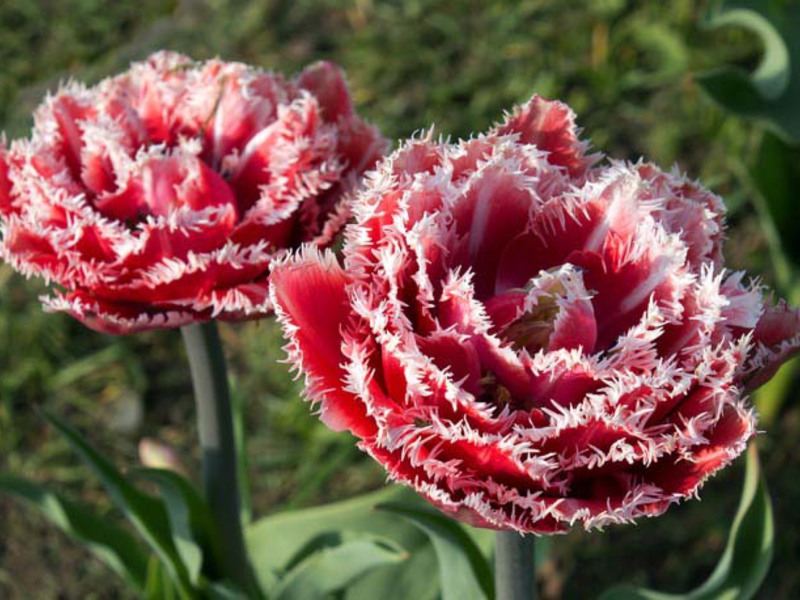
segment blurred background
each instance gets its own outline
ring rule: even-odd
[[[792,229],[800,209],[792,207],[792,187],[776,189],[774,182],[800,176],[799,156],[758,122],[742,119],[715,102],[699,83],[698,75],[732,65],[746,72],[759,66],[763,48],[758,36],[741,26],[709,27],[709,0],[676,0],[671,2],[548,0],[170,0],[0,0],[0,127],[10,139],[29,133],[31,111],[47,92],[69,78],[94,82],[163,47],[183,51],[198,59],[218,56],[292,74],[310,61],[329,58],[345,67],[357,108],[393,141],[434,124],[438,132],[456,138],[486,129],[534,92],[569,102],[594,147],[620,159],[646,157],[665,168],[675,164],[724,197],[729,208],[727,262],[732,269],[745,269],[797,300]],[[173,445],[196,471],[194,418],[188,370],[174,359],[184,355],[178,331],[162,331],[117,338],[94,333],[64,315],[44,315],[37,300],[41,282],[26,282],[4,265],[0,267],[0,468],[44,482],[114,511],[97,483],[37,413],[42,406],[72,421],[118,466],[136,465],[138,441],[147,436]],[[326,430],[298,398],[300,386],[276,360],[283,357],[280,334],[272,320],[222,326],[236,397],[245,414],[252,510],[257,515],[340,499],[384,485],[382,469],[355,449],[351,437]],[[673,508],[662,518],[591,534],[579,531],[552,539],[540,579],[545,598],[585,598],[623,580],[677,593],[702,582],[721,554],[741,490],[742,464],[709,481],[700,501]],[[0,598],[128,598],[121,580],[33,511],[0,496]],[[766,433],[758,440],[776,512],[777,540],[775,560],[760,598],[800,598],[800,443],[800,406],[794,401],[797,369],[790,367],[759,401]],[[771,200],[782,192],[784,202],[779,211]]]

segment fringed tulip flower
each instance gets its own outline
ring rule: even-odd
[[[328,244],[349,215],[342,201],[365,169],[371,167],[386,147],[381,136],[355,114],[341,71],[329,62],[312,65],[291,81],[246,65],[212,60],[199,64],[180,54],[162,52],[91,88],[74,83],[66,85],[37,110],[32,138],[13,142],[8,150],[0,150],[0,214],[4,218],[0,255],[19,271],[55,283],[54,295],[43,299],[46,309],[67,312],[94,329],[117,334],[219,318],[229,320],[263,316],[271,310],[268,292],[268,267],[276,255],[301,243]]]
[[[306,376],[306,393],[330,428],[353,432],[362,448],[384,466],[392,479],[413,487],[446,513],[477,526],[540,533],[562,532],[577,523],[590,528],[661,514],[671,505],[696,493],[706,478],[740,454],[755,431],[755,417],[746,395],[800,345],[799,313],[783,305],[764,305],[761,288],[722,267],[723,205],[720,198],[675,172],[669,174],[650,164],[599,160],[578,137],[573,113],[563,104],[535,97],[487,134],[451,145],[427,136],[407,143],[378,166],[353,204],[356,221],[346,229],[343,267],[334,256],[309,246],[273,265],[271,293],[293,363]]]

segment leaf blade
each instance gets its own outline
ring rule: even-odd
[[[135,475],[141,477],[156,485],[167,512],[174,544],[186,567],[192,584],[198,586],[204,557],[212,561],[213,571],[210,575],[217,575],[221,572],[222,562],[218,536],[208,507],[199,494],[187,480],[175,472],[165,469],[144,468],[135,470]]]
[[[396,503],[386,503],[378,506],[378,509],[396,514],[409,520],[425,532],[429,537],[434,547],[439,563],[442,582],[443,600],[494,598],[493,579],[490,566],[471,537],[461,528],[459,524],[431,508],[420,506],[413,506]]]
[[[0,490],[35,507],[53,523],[74,539],[84,543],[91,552],[140,591],[144,591],[146,580],[148,559],[146,554],[137,541],[122,528],[98,515],[89,507],[53,492],[38,484],[7,473],[0,473]]]
[[[98,453],[83,437],[77,430],[53,414],[44,412],[46,419],[67,441],[75,453],[92,469],[116,504],[121,508],[126,516],[164,564],[170,575],[185,595],[191,597],[193,594],[187,571],[169,535],[170,526],[165,507],[160,501],[134,487],[112,464]]]
[[[357,579],[373,569],[386,565],[399,563],[408,555],[389,541],[370,536],[363,536],[353,540],[315,552],[297,564],[281,581],[269,596],[279,600],[314,600],[342,591]]]
[[[412,597],[421,600],[432,600],[440,594],[433,549],[426,535],[414,525],[385,513],[374,510],[375,506],[383,502],[396,501],[424,503],[418,496],[407,488],[396,486],[389,487],[340,502],[302,510],[280,513],[260,519],[246,528],[246,540],[254,569],[264,589],[273,588],[282,569],[312,539],[326,533],[344,530],[356,532],[379,534],[405,549],[410,555],[407,561],[376,568],[353,583],[343,595],[348,600],[372,600],[383,597]]]

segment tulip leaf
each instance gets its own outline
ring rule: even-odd
[[[207,597],[211,600],[249,600],[248,596],[243,592],[231,584],[226,582],[215,582],[208,585],[206,592]]]
[[[761,62],[752,73],[735,66],[726,66],[697,77],[699,83],[713,99],[727,109],[742,116],[760,119],[788,143],[800,145],[800,112],[796,108],[800,100],[800,38],[795,33],[800,30],[800,1],[766,2],[755,0],[731,0],[718,3],[707,23],[712,28],[736,26],[750,30],[758,36],[763,46]]]
[[[147,569],[147,556],[137,541],[127,532],[112,522],[95,513],[93,509],[83,504],[65,498],[36,483],[5,473],[0,473],[0,490],[37,508],[53,523],[74,539],[81,542],[101,560],[140,591],[144,589]]]
[[[215,569],[211,576],[218,574],[222,562],[217,533],[214,528],[214,523],[207,505],[189,481],[172,470],[144,468],[135,470],[135,475],[144,478],[157,486],[168,515],[174,544],[188,572],[191,584],[198,586],[204,557],[208,560],[212,560]]]
[[[766,427],[774,424],[783,406],[788,399],[793,398],[792,391],[796,389],[797,376],[800,371],[800,357],[794,357],[781,366],[772,378],[753,393],[753,402],[759,415],[759,423]]]
[[[611,589],[601,596],[601,600],[744,600],[752,599],[765,578],[772,559],[774,539],[774,526],[772,508],[764,477],[760,472],[757,448],[752,444],[748,451],[744,484],[739,507],[730,531],[728,542],[722,556],[713,572],[701,586],[686,594],[668,594],[625,586]]]
[[[487,561],[473,540],[458,523],[432,508],[396,503],[386,503],[378,506],[379,510],[395,514],[409,520],[428,535],[433,545],[439,563],[443,600],[475,599],[494,598],[492,570]]]
[[[387,502],[425,503],[408,488],[391,486],[382,490],[328,505],[278,514],[263,518],[247,526],[245,533],[250,557],[263,589],[272,589],[282,573],[302,555],[303,551],[322,539],[323,535],[343,531],[379,535],[404,549],[408,556],[407,560],[375,568],[353,582],[342,596],[348,600],[372,600],[385,597],[415,598],[415,600],[433,600],[439,596],[439,585],[434,551],[428,537],[414,525],[387,513],[373,510],[376,505]]]
[[[362,534],[351,541],[348,541],[312,552],[294,565],[268,596],[277,600],[314,600],[339,592],[347,587],[354,581],[372,569],[389,564],[395,564],[404,560],[408,555],[395,544],[388,540]]]
[[[237,460],[236,464],[239,493],[241,519],[242,523],[250,523],[253,519],[253,513],[249,474],[248,454],[246,444],[247,440],[245,424],[246,420],[245,411],[246,403],[236,384],[236,380],[231,378],[231,405],[234,430],[234,440]]]
[[[763,137],[759,146],[755,164],[752,168],[751,175],[760,196],[761,203],[767,214],[762,216],[762,224],[766,216],[772,221],[765,224],[767,233],[773,229],[777,232],[779,251],[785,252],[795,265],[800,264],[800,241],[797,236],[795,224],[800,220],[800,205],[795,194],[800,187],[800,148],[792,148],[770,132],[766,132]],[[789,282],[783,281],[784,287]],[[800,97],[798,101],[800,107]]]
[[[53,414],[45,413],[47,419],[63,436],[73,449],[96,474],[111,497],[164,564],[169,574],[185,595],[191,596],[188,572],[169,534],[170,524],[164,504],[157,499],[139,490],[132,484],[107,460],[103,457],[71,426]]]
[[[146,585],[143,596],[149,600],[179,600],[180,597],[169,575],[165,571],[164,564],[153,554],[148,565]]]

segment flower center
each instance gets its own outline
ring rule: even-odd
[[[554,322],[559,310],[558,305],[554,296],[546,296],[539,299],[536,305],[503,328],[499,332],[500,337],[509,342],[515,350],[526,349],[529,353],[534,353],[541,349],[547,349],[548,343],[554,328]]]
[[[485,305],[488,314],[494,323],[493,333],[511,345],[514,350],[525,350],[532,354],[542,350],[547,350],[551,336],[555,328],[555,321],[560,310],[558,299],[566,294],[565,285],[560,281],[553,279],[544,287],[537,286],[533,280],[524,288],[512,289],[488,301]]]

